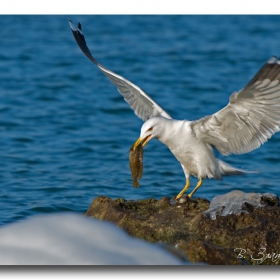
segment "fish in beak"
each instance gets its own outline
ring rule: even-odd
[[[134,144],[133,143],[132,149],[135,150],[140,143],[142,143],[142,147],[143,147],[147,144],[151,137],[151,135],[149,135],[144,138],[142,140],[140,136]]]

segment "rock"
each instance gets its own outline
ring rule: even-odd
[[[215,220],[217,215],[224,216],[231,214],[236,214],[238,215],[243,212],[248,213],[244,208],[246,207],[252,207],[254,208],[263,207],[271,202],[273,204],[278,203],[278,199],[276,195],[268,193],[263,194],[259,193],[245,193],[238,190],[234,190],[224,195],[218,195],[213,198],[211,202],[208,210],[203,213],[205,214],[209,214],[212,220]]]
[[[223,216],[216,215],[214,221],[205,211],[209,209],[210,203],[208,200],[199,198],[191,199],[185,196],[178,201],[166,197],[156,200],[152,198],[144,200],[128,201],[122,198],[112,199],[102,196],[95,198],[87,211],[85,215],[113,222],[126,231],[130,235],[152,242],[163,242],[167,244],[172,245],[181,250],[189,261],[196,263],[221,264],[280,264],[280,209],[277,197],[266,197],[262,197],[262,207],[255,207],[245,202],[240,213]]]

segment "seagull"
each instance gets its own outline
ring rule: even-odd
[[[128,80],[101,65],[91,54],[87,46],[80,22],[76,28],[69,18],[69,23],[76,42],[82,51],[117,88],[119,92],[135,113],[144,123],[141,128],[140,136],[133,146],[134,150],[141,142],[143,147],[154,138],[166,145],[181,164],[186,180],[185,186],[175,199],[179,199],[190,188],[190,176],[198,177],[197,186],[187,195],[190,199],[202,184],[204,179],[211,178],[221,180],[224,175],[242,175],[258,172],[236,168],[214,156],[214,147],[221,155],[226,156],[233,154],[243,154],[248,153],[258,148],[268,140],[272,135],[280,130],[280,60],[274,56],[270,58],[244,88],[237,92],[232,93],[226,106],[217,112],[193,121],[173,119],[165,110],[140,88]]]

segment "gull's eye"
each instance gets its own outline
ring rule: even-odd
[[[153,127],[151,127],[147,130],[150,131],[154,130],[153,129]]]

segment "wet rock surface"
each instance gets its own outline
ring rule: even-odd
[[[246,212],[243,212],[238,215],[233,214],[225,216],[216,216],[215,220],[211,219],[209,214],[204,214],[204,211],[208,210],[210,203],[208,200],[199,198],[191,199],[184,197],[177,201],[168,197],[164,197],[158,200],[152,198],[144,200],[130,201],[120,198],[116,199],[112,199],[102,196],[95,198],[87,211],[85,215],[99,219],[113,222],[123,229],[132,236],[140,238],[150,242],[162,242],[180,249],[189,261],[212,264],[280,264],[280,212],[279,201],[277,197],[271,198],[263,197],[262,202],[265,206],[256,208],[246,202],[243,207]]]

